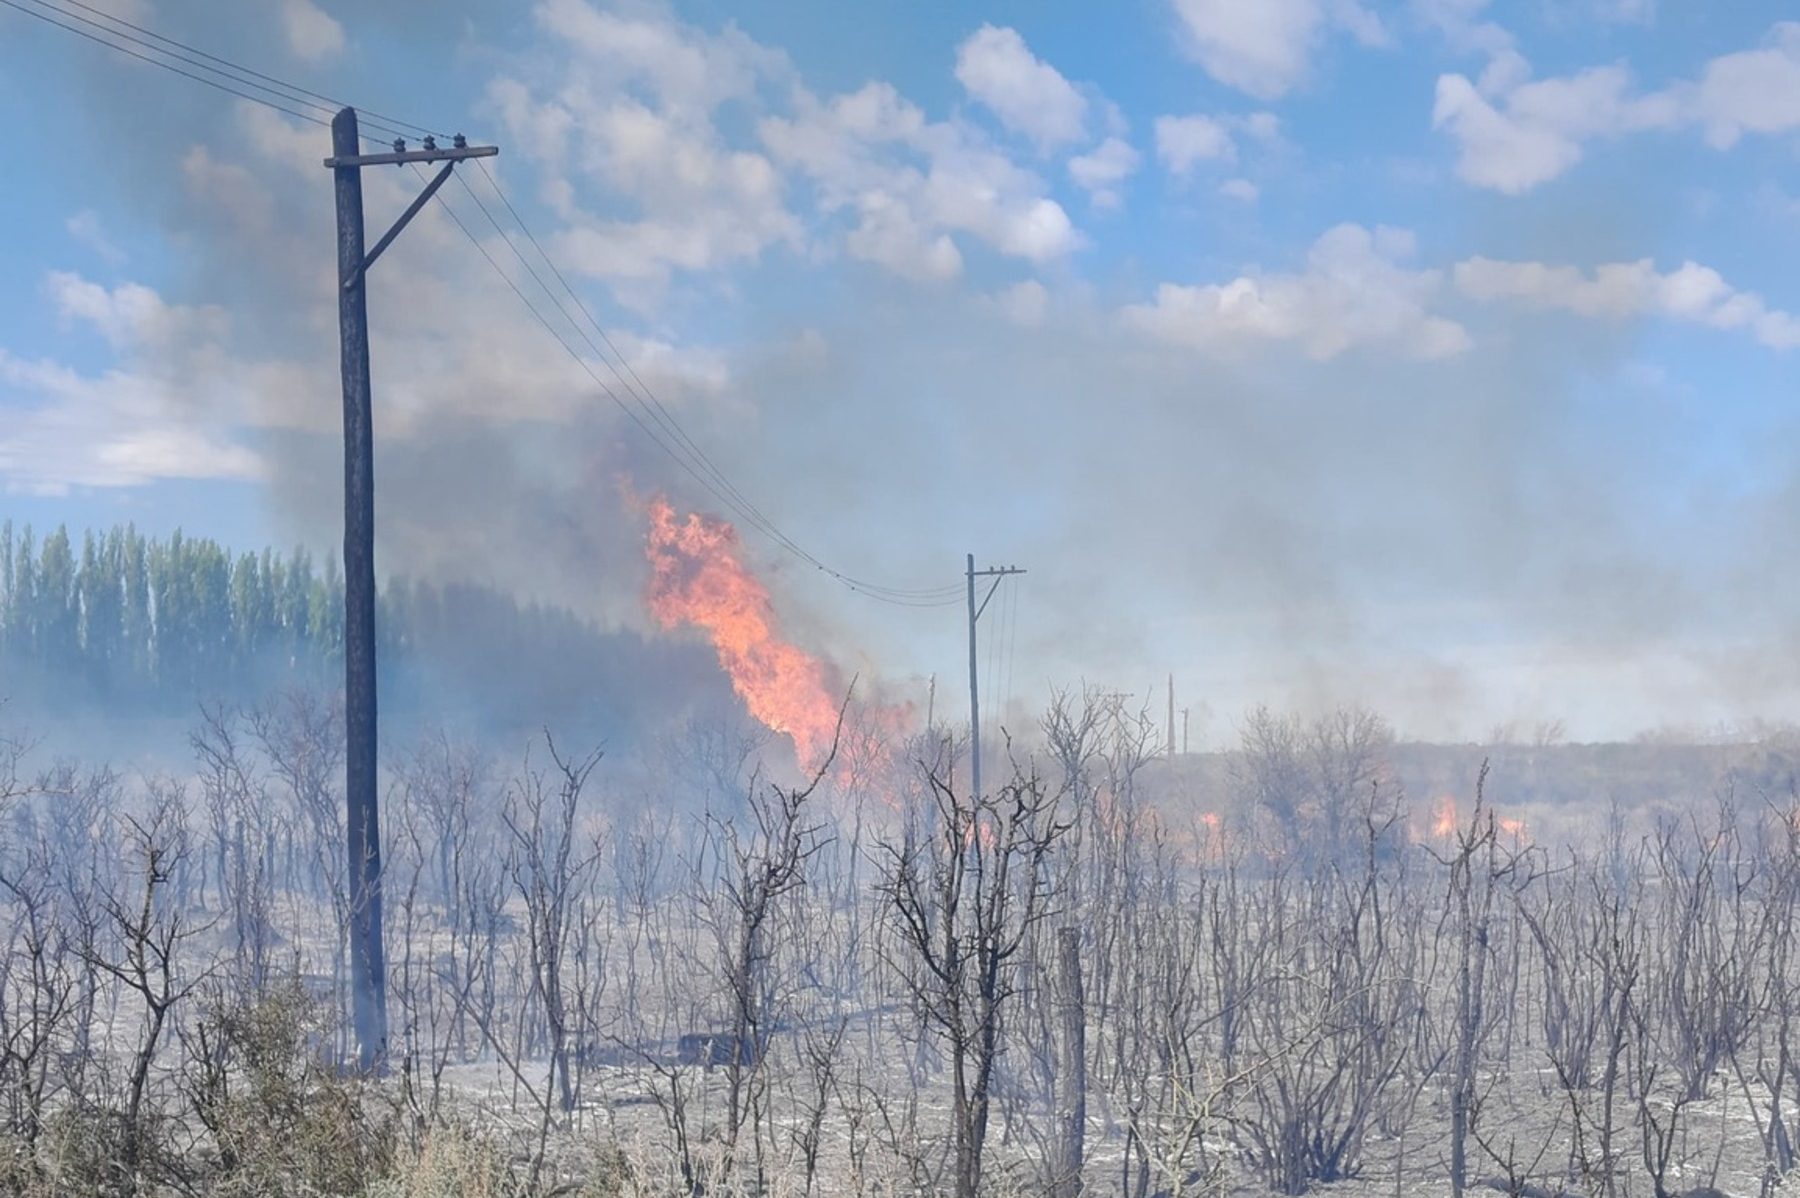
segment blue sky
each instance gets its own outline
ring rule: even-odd
[[[636,371],[743,492],[799,543],[841,570],[908,588],[955,582],[964,552],[1029,565],[1012,634],[1014,721],[1053,679],[1143,687],[1171,671],[1215,740],[1249,703],[1368,702],[1420,736],[1479,736],[1493,725],[1562,717],[1578,736],[1800,718],[1800,617],[1782,564],[1800,545],[1795,426],[1800,29],[1777,4],[1604,0],[1503,4],[1469,0],[1137,0],[1105,9],[1064,4],[462,2],[437,7],[335,0],[108,0],[108,12],[320,92],[503,146],[494,175]],[[0,10],[0,108],[20,115],[6,206],[13,235],[0,301],[0,506],[34,524],[179,526],[243,545],[334,540],[336,396],[326,132],[119,57],[12,10]],[[622,478],[709,511],[720,507],[625,420],[435,207],[382,263],[373,289],[384,571],[493,581],[617,623],[640,624],[636,518],[618,503]],[[898,685],[958,670],[957,612],[873,605],[750,535],[796,640]],[[444,194],[504,269],[557,320],[467,191]],[[368,182],[371,226],[403,206],[418,180],[385,171]],[[484,177],[463,174],[513,232]]]

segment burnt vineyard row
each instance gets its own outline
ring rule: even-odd
[[[0,1184],[13,1193],[1195,1194],[1228,1190],[1383,1192],[1669,1194],[1705,1187],[1764,1192],[1793,1167],[1800,1106],[1795,916],[1800,894],[1800,817],[1787,797],[1749,796],[1646,827],[1600,811],[1574,845],[1545,846],[1500,829],[1475,777],[1453,826],[1424,834],[1383,769],[1391,738],[1371,716],[1252,723],[1212,819],[1149,792],[1160,748],[1152,722],[1098,693],[1059,695],[1032,735],[987,769],[1007,781],[978,802],[963,789],[963,745],[935,736],[892,745],[853,725],[813,786],[772,784],[754,774],[757,739],[722,727],[666,747],[672,759],[629,769],[545,741],[506,764],[442,737],[395,756],[383,799],[390,1067],[379,1079],[349,1076],[340,725],[329,705],[301,694],[199,723],[183,778],[123,778],[103,768],[39,765],[19,741],[0,754],[0,1119]],[[712,777],[707,815],[684,815],[668,788]]]

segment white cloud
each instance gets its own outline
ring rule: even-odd
[[[491,83],[487,94],[520,155],[539,170],[541,193],[562,221],[551,241],[580,272],[606,281],[621,301],[646,311],[660,306],[670,286],[758,260],[775,246],[803,252],[834,248],[912,279],[939,280],[959,275],[972,240],[1005,255],[1041,264],[1069,253],[1079,241],[1071,221],[1040,177],[1023,167],[969,118],[932,120],[885,82],[823,100],[806,88],[784,56],[731,27],[717,32],[692,27],[650,8],[622,16],[581,0],[545,0],[536,11],[540,26],[570,52],[552,70],[508,76]],[[1005,123],[1045,147],[1085,136],[1086,103],[1067,81],[1032,55],[1015,31],[989,26],[969,38],[958,55],[957,77]],[[1127,146],[1103,144],[1070,168],[1103,204],[1125,176]]]
[[[290,51],[297,57],[310,63],[316,63],[341,53],[345,45],[344,29],[336,20],[310,0],[281,0],[280,13],[281,26]]]
[[[1438,80],[1432,123],[1458,143],[1458,175],[1467,182],[1511,194],[1523,193],[1563,174],[1581,159],[1589,142],[1645,131],[1700,127],[1712,147],[1727,150],[1747,133],[1778,134],[1800,128],[1800,22],[1776,24],[1760,48],[1726,55],[1707,61],[1698,78],[1649,92],[1636,91],[1624,65],[1594,67],[1563,76],[1534,81],[1508,35],[1494,25],[1461,23],[1439,12],[1454,41],[1490,54],[1490,63],[1476,82],[1460,74],[1446,74]],[[1457,5],[1454,0],[1434,0],[1446,12],[1479,11],[1480,5]]]
[[[1025,280],[1003,289],[992,297],[992,302],[1006,319],[1019,326],[1032,327],[1042,323],[1048,311],[1049,295],[1047,288],[1037,280]]]
[[[691,118],[752,94],[764,79],[784,80],[791,71],[782,52],[761,45],[730,24],[715,34],[654,14],[639,16],[606,11],[585,0],[543,0],[533,11],[538,24],[572,53],[565,90],[583,95],[587,107],[598,98],[628,90],[660,108]]]
[[[824,102],[803,91],[797,93],[793,115],[765,117],[758,129],[764,145],[775,162],[808,178],[823,214],[854,213],[859,221],[845,242],[851,254],[894,267],[893,256],[885,252],[897,229],[912,233],[915,245],[931,253],[931,276],[950,265],[955,244],[938,240],[945,234],[966,234],[1001,254],[1041,264],[1068,255],[1080,241],[1066,212],[1047,194],[1043,181],[994,148],[977,130],[958,120],[932,122],[886,83],[872,83]]]
[[[1158,116],[1154,124],[1158,158],[1171,175],[1186,179],[1202,162],[1216,162],[1227,166],[1238,160],[1240,135],[1258,142],[1273,144],[1280,136],[1280,121],[1272,112],[1260,111],[1249,114],[1216,117],[1200,114]]]
[[[1255,203],[1260,195],[1260,190],[1255,184],[1245,178],[1232,178],[1222,183],[1219,188],[1219,193],[1225,197],[1248,203]]]
[[[539,24],[568,51],[556,74],[543,78],[501,77],[489,85],[488,96],[520,154],[540,169],[545,196],[566,225],[552,240],[577,270],[612,283],[616,294],[636,306],[654,305],[677,274],[703,274],[755,259],[774,244],[801,245],[804,225],[787,205],[785,177],[763,153],[735,146],[720,128],[719,110],[729,104],[754,109],[763,82],[787,78],[785,60],[732,28],[713,34],[663,19],[626,17],[597,9],[582,0],[548,0],[536,9]]]
[[[1118,186],[1137,169],[1141,157],[1130,144],[1117,137],[1109,137],[1091,152],[1070,160],[1068,169],[1073,180],[1088,192],[1093,202],[1100,207],[1116,207],[1120,201]]]
[[[1716,148],[1728,149],[1746,133],[1777,134],[1800,128],[1800,22],[1777,23],[1759,49],[1725,55],[1708,62],[1690,95],[1694,117],[1703,125],[1707,141]]]
[[[96,212],[91,209],[84,209],[65,220],[65,228],[72,238],[85,246],[110,265],[117,266],[127,261],[127,255],[106,232]]]
[[[1455,356],[1470,347],[1470,337],[1460,325],[1428,310],[1442,288],[1441,272],[1411,269],[1403,264],[1415,254],[1412,235],[1403,231],[1344,224],[1325,232],[1309,251],[1305,270],[1297,274],[1248,273],[1222,284],[1160,285],[1153,302],[1126,307],[1122,315],[1127,324],[1158,339],[1214,354],[1233,354],[1264,344],[1296,344],[1313,359],[1330,359],[1354,348],[1386,348],[1409,358],[1434,359]]]
[[[1475,257],[1458,264],[1453,272],[1457,288],[1467,296],[1485,301],[1508,300],[1596,319],[1623,320],[1651,315],[1723,330],[1743,330],[1764,346],[1782,350],[1800,347],[1800,316],[1768,307],[1760,296],[1732,288],[1717,271],[1690,261],[1667,273],[1658,272],[1650,260],[1604,264],[1588,272],[1573,267]]]
[[[1463,75],[1440,76],[1433,115],[1433,127],[1447,130],[1459,144],[1458,175],[1469,183],[1516,195],[1557,177],[1581,159],[1584,144],[1594,138],[1672,126],[1678,119],[1677,109],[1667,96],[1632,97],[1629,74],[1622,66],[1590,68],[1575,75],[1520,84],[1495,104]]]
[[[190,195],[204,198],[206,203],[231,219],[233,226],[270,235],[277,232],[277,202],[266,182],[238,163],[221,162],[204,146],[193,146],[181,160],[181,170],[185,186]]]
[[[1266,142],[1273,142],[1280,134],[1280,120],[1273,112],[1259,111],[1234,119],[1234,125],[1252,138]]]
[[[786,205],[784,180],[771,162],[761,154],[727,148],[710,127],[697,127],[625,99],[576,114],[584,172],[614,194],[634,200],[643,214],[636,219],[612,218],[571,210],[571,228],[557,239],[572,254],[575,267],[598,277],[661,282],[671,270],[706,272],[758,257],[769,246],[782,242],[798,244],[802,226]]]
[[[92,375],[46,359],[27,360],[0,348],[0,392],[8,415],[0,434],[0,480],[7,490],[56,495],[75,487],[135,486],[160,479],[256,479],[263,473],[260,458],[209,419],[208,409],[239,384],[255,381],[251,373],[223,369],[218,346],[228,327],[222,310],[169,305],[152,289],[129,283],[109,289],[71,274],[57,272],[46,281],[52,303],[65,322],[93,327],[119,355],[119,365]]]
[[[1184,116],[1158,116],[1154,125],[1158,157],[1171,174],[1184,177],[1201,161],[1235,161],[1236,147],[1230,131],[1222,121],[1204,115],[1196,114]]]
[[[984,25],[957,49],[955,76],[971,96],[991,110],[1006,128],[1029,138],[1042,150],[1050,150],[1085,138],[1087,103],[1080,93],[1056,69],[1034,55],[1016,30]]]
[[[897,274],[918,281],[942,281],[959,276],[962,268],[962,257],[951,238],[920,223],[909,205],[902,199],[882,191],[869,191],[858,197],[859,224],[846,235],[846,247],[853,257],[883,266]]]
[[[0,349],[0,386],[34,396],[38,402],[8,406],[8,417],[0,434],[0,490],[18,493],[58,496],[78,487],[108,488],[138,486],[164,479],[257,480],[265,474],[259,455],[215,432],[170,423],[158,412],[146,411],[129,380],[113,376],[83,377],[48,363],[23,361]]]
[[[1353,0],[1172,0],[1194,56],[1213,78],[1263,100],[1280,97],[1306,80],[1312,55],[1328,29],[1336,28],[1346,31],[1367,46],[1386,42],[1388,34],[1376,14]]]
[[[1594,7],[1597,14],[1601,19],[1630,24],[1645,24],[1651,22],[1655,15],[1656,5],[1655,0],[1594,0]]]
[[[216,339],[224,334],[228,320],[222,309],[211,307],[198,308],[167,305],[156,291],[142,285],[128,282],[109,289],[68,272],[56,271],[48,276],[46,287],[60,316],[66,321],[78,321],[90,325],[116,349],[144,349],[159,351],[193,338],[208,337]]]

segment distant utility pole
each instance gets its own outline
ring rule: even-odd
[[[1008,576],[1026,574],[1025,570],[1010,566],[976,571],[973,553],[967,555],[967,588],[971,724],[972,798],[978,800],[982,794],[981,775],[980,725],[977,668],[977,623],[1001,582]],[[990,578],[994,580],[978,608],[975,593],[977,578]]]
[[[1176,757],[1175,736],[1175,703],[1173,685],[1173,677],[1172,672],[1168,678],[1167,729],[1167,756],[1172,760]]]
[[[377,802],[377,702],[376,689],[373,450],[366,284],[367,270],[446,181],[458,160],[497,155],[497,147],[469,147],[459,134],[450,149],[440,149],[429,136],[420,150],[408,151],[403,140],[396,140],[391,153],[362,155],[356,110],[344,107],[332,122],[333,155],[323,163],[335,174],[345,470],[344,512],[346,791],[350,906],[348,935],[353,993],[353,1015],[361,1069],[369,1073],[382,1068],[387,1046],[385,967],[382,941],[380,835]],[[369,252],[365,253],[361,169],[367,165],[444,162],[441,170]]]
[[[1189,753],[1189,708],[1184,707],[1181,709],[1182,721],[1182,752],[1184,756]]]

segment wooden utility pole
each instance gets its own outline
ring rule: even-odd
[[[397,140],[392,153],[362,155],[356,110],[345,107],[332,121],[333,156],[324,161],[335,175],[345,471],[344,517],[346,792],[350,903],[348,936],[355,1029],[362,1071],[381,1070],[387,1050],[385,966],[382,938],[380,828],[377,800],[378,774],[375,618],[373,440],[366,284],[367,270],[445,181],[459,159],[497,155],[496,147],[468,147],[459,134],[452,149],[441,150],[427,137],[422,150],[409,151]],[[365,254],[361,171],[364,166],[441,161],[446,164],[371,251]]]
[[[1026,574],[1025,570],[1010,566],[976,571],[973,553],[967,555],[966,563],[971,723],[971,797],[978,801],[982,794],[981,779],[980,720],[979,709],[977,665],[977,622],[1000,584],[1007,576]],[[978,577],[995,580],[978,608],[975,597],[975,581]]]
[[[1175,704],[1173,688],[1173,677],[1172,672],[1168,678],[1167,713],[1167,755],[1171,761],[1176,757],[1175,737]]]
[[[1059,995],[1061,1011],[1061,1047],[1057,1081],[1059,1135],[1057,1172],[1052,1187],[1053,1198],[1077,1198],[1083,1191],[1086,1103],[1085,1034],[1085,997],[1080,956],[1081,928],[1067,925],[1058,929]]]

